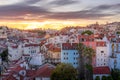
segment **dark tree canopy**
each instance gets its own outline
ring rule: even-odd
[[[120,70],[119,69],[115,69],[113,70],[112,68],[111,75],[113,79],[114,80],[120,80]]]
[[[106,76],[102,76],[102,80],[107,80],[107,77]]]
[[[93,32],[89,30],[87,30],[81,33],[82,35],[86,34],[90,35],[94,33]]]
[[[0,54],[0,55],[2,59],[2,61],[8,61],[8,50],[6,50],[1,53]]]
[[[100,77],[98,76],[96,76],[95,80],[100,80]]]
[[[51,80],[76,80],[77,72],[75,68],[71,65],[69,64],[62,63],[58,65],[57,66],[55,70],[54,70],[51,76]]]

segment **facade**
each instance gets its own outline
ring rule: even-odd
[[[22,46],[21,45],[17,46],[19,45],[12,45],[14,46],[9,46],[8,49],[8,55],[9,53],[8,58],[10,61],[18,60],[20,57],[21,59],[22,53],[23,55],[22,50]]]
[[[39,54],[36,54],[31,57],[30,64],[33,65],[38,65],[39,66],[43,64],[44,62],[45,64],[45,59],[43,54],[41,53],[37,53]]]
[[[96,67],[103,66],[108,66],[109,57],[109,53],[108,50],[109,50],[107,46],[107,43],[103,41],[100,41],[96,43],[97,47],[96,48]]]
[[[98,75],[100,78],[100,80],[102,80],[102,76],[110,76],[110,70],[108,66],[103,66],[105,67],[94,67],[93,70],[93,80],[95,80],[95,79]]]
[[[55,47],[56,46],[51,46],[48,50],[47,54],[48,56],[47,62],[51,63],[55,63],[56,64],[60,63],[60,59],[61,57],[60,56],[61,52],[61,48]]]
[[[69,63],[72,64],[76,69],[78,66],[78,59],[79,55],[77,49],[77,43],[64,43],[62,44],[61,55],[61,63]]]

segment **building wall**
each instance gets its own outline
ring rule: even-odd
[[[96,47],[96,67],[103,66],[108,66],[109,57],[108,48],[106,47]]]
[[[42,65],[44,62],[44,56],[40,53],[38,54],[37,54],[31,57],[33,58],[30,60],[30,64],[33,65]]]
[[[88,42],[82,42],[85,46],[90,47],[96,52],[96,42],[91,41],[93,42],[86,41]],[[93,57],[92,60],[92,65],[95,66],[96,64],[96,57]]]
[[[22,50],[21,46],[19,46],[16,48],[10,47],[9,45],[8,50],[9,57],[8,55],[8,57],[10,61],[17,60],[22,56]]]
[[[24,54],[28,54],[32,55],[40,52],[40,47],[38,46],[28,46],[30,47],[25,47],[23,48]]]
[[[72,64],[76,69],[78,66],[78,59],[79,55],[77,50],[62,50],[61,53],[61,62],[64,63],[69,63]]]
[[[42,77],[43,78],[39,77],[36,77],[35,80],[50,80],[50,78]]]

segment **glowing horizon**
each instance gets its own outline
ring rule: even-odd
[[[100,24],[104,24],[108,21],[100,22],[98,21],[94,22],[96,21],[91,22],[93,21],[82,21],[82,23],[78,21],[47,21],[41,22],[27,21],[21,21],[23,22],[19,21],[17,22],[0,22],[0,26],[6,26],[11,28],[15,28],[23,30],[35,29],[39,28],[46,29],[50,29],[48,28],[59,30],[65,27],[71,27],[69,26],[77,27],[75,26],[86,27],[88,25],[93,24],[97,22],[99,23]]]
[[[98,22],[101,24],[105,24],[107,22],[115,22],[115,21],[119,22],[120,20],[120,19],[118,19],[120,16],[119,12],[120,12],[119,7],[120,9],[120,0],[91,0],[93,1],[89,0],[6,0],[8,1],[4,0],[0,1],[0,25],[5,25],[9,27],[21,29],[28,29],[43,28],[47,29],[48,28],[56,29],[60,29],[67,26],[84,26]]]

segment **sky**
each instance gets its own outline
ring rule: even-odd
[[[65,26],[85,26],[93,23],[98,22],[101,24],[108,22],[120,21],[120,0],[0,0],[0,25],[5,25],[16,28],[23,29],[28,29],[41,28],[45,28],[60,29],[64,27]]]

